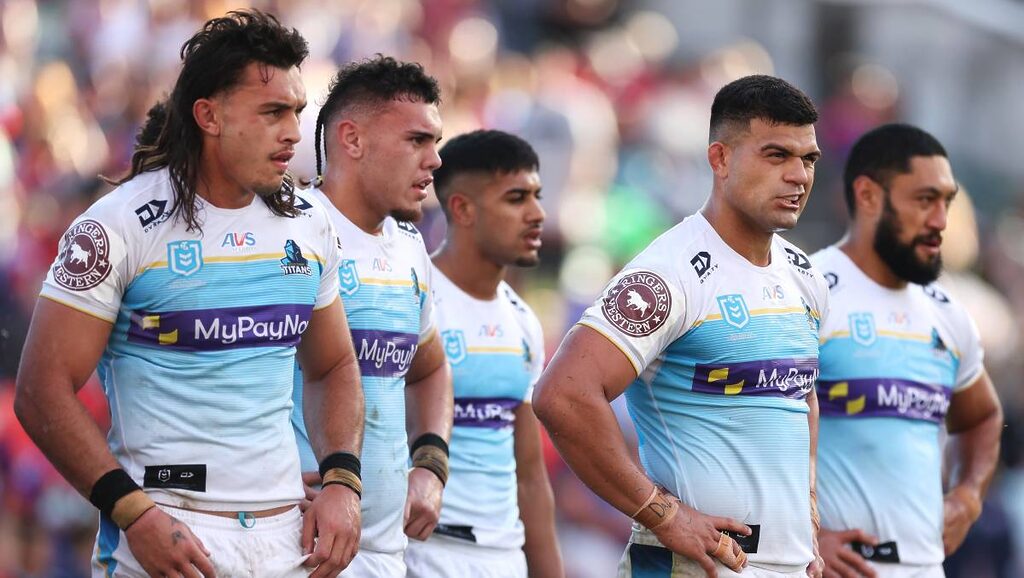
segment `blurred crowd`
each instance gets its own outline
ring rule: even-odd
[[[233,8],[253,6],[270,11],[305,34],[312,52],[302,71],[311,105],[304,115],[304,140],[291,167],[299,178],[314,173],[312,135],[316,109],[338,64],[380,52],[420,63],[442,83],[445,136],[483,127],[503,129],[528,139],[539,153],[547,214],[541,267],[514,273],[514,280],[544,322],[550,356],[565,332],[620,266],[660,232],[701,207],[712,184],[705,156],[710,104],[717,88],[738,76],[764,72],[788,77],[814,97],[822,113],[817,135],[824,154],[808,211],[789,238],[810,252],[838,240],[845,224],[839,177],[846,150],[863,131],[885,121],[907,120],[909,106],[896,75],[882,64],[839,50],[818,73],[781,67],[764,44],[741,35],[703,51],[687,49],[684,23],[661,3],[623,0],[347,0],[343,2],[179,0],[0,0],[0,209],[0,577],[87,576],[96,523],[95,510],[66,485],[22,432],[12,414],[13,379],[35,299],[64,229],[90,203],[109,189],[97,175],[119,176],[126,169],[135,135],[147,109],[168,91],[177,71],[180,45],[206,20]],[[953,162],[967,192],[956,203],[943,249],[948,271],[942,282],[968,304],[982,332],[990,371],[1008,415],[1002,463],[983,515],[961,552],[947,563],[949,575],[975,578],[1024,576],[1024,437],[1020,418],[1024,404],[1017,381],[1024,359],[1019,354],[1024,293],[1015,290],[1024,280],[1024,179],[987,164],[968,144],[947,142]],[[557,499],[559,532],[570,577],[582,578],[611,576],[628,535],[628,520],[585,489],[548,446],[547,458]],[[837,37],[856,37],[857,20],[812,8],[810,13],[831,18],[819,46],[827,52]],[[108,422],[102,392],[94,381],[80,393],[102,427]],[[432,247],[441,239],[444,223],[434,208],[419,225]],[[619,407],[623,427],[631,430],[624,408]]]

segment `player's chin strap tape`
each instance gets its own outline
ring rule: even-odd
[[[446,485],[449,473],[449,448],[447,442],[439,435],[432,433],[425,433],[418,437],[411,446],[412,468],[421,467],[435,474],[441,482],[442,486]]]
[[[155,504],[123,469],[118,468],[110,471],[100,477],[94,485],[90,493],[90,502],[100,510],[103,515],[111,519],[120,529],[125,530]]]
[[[651,494],[643,504],[631,517],[641,525],[651,530],[655,529],[668,522],[679,512],[679,500],[659,486],[655,486]]]
[[[322,480],[322,487],[334,484],[338,484],[348,487],[361,498],[362,491],[361,476],[361,463],[359,457],[352,453],[346,452],[337,452],[327,456],[319,465],[319,470]]]

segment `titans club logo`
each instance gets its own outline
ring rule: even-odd
[[[108,236],[100,223],[88,218],[77,223],[66,232],[60,244],[60,251],[57,261],[52,270],[55,282],[73,291],[84,291],[97,286],[109,275],[112,267],[109,261],[110,247]]]
[[[662,278],[652,272],[640,270],[626,274],[607,292],[603,300],[602,312],[606,318],[622,332],[629,336],[640,337],[652,334],[666,322],[671,306],[671,297],[667,285]]]

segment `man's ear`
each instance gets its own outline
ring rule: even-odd
[[[731,158],[732,151],[730,147],[721,141],[715,141],[708,146],[707,157],[710,166],[716,178],[720,179],[724,179],[728,178],[729,172],[729,165]]]
[[[220,104],[216,99],[202,99],[197,99],[193,104],[192,110],[194,119],[197,125],[202,132],[210,136],[220,136],[222,122]]]
[[[366,136],[358,123],[350,119],[343,119],[337,123],[334,131],[337,137],[338,142],[342,151],[353,159],[359,159],[365,154],[366,142]]]

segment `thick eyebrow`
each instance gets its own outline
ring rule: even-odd
[[[293,108],[300,113],[306,108],[308,102],[303,101],[295,105],[291,103],[282,101],[270,101],[261,105],[261,109],[267,111],[288,110]]]
[[[527,195],[540,193],[542,189],[541,186],[535,189],[518,187],[507,189],[504,193],[505,195],[512,194],[522,194]]]
[[[411,130],[406,132],[408,136],[414,138],[433,138],[436,143],[441,141],[442,137],[440,133],[436,134],[432,132],[423,130]]]
[[[952,191],[944,191],[936,187],[932,186],[927,186],[921,187],[915,190],[914,193],[926,192],[935,194],[939,196],[947,196],[952,197],[959,193],[960,189],[960,185],[958,182],[955,187]]]
[[[774,151],[782,152],[788,156],[801,156],[801,158],[810,158],[816,161],[821,157],[821,151],[816,148],[804,155],[798,155],[791,149],[781,144],[775,143],[767,143],[760,148],[761,152]]]

